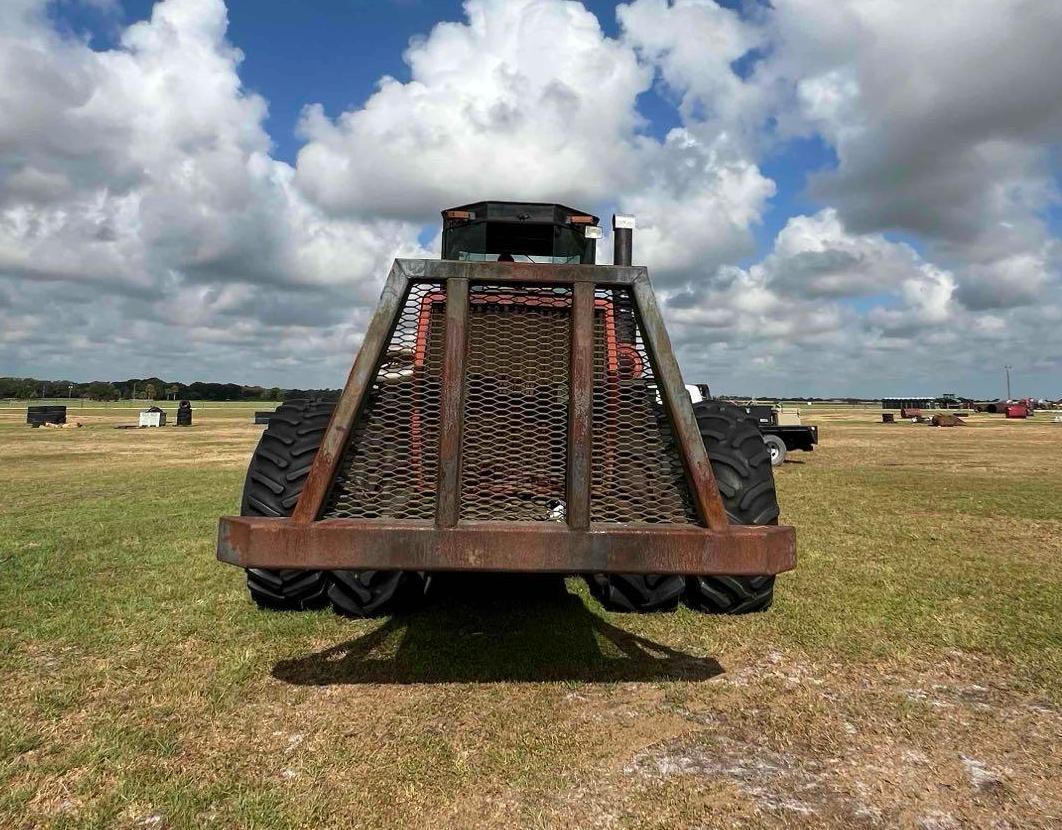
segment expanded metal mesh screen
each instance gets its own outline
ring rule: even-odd
[[[433,519],[435,514],[441,374],[445,332],[445,291],[442,283],[413,283],[406,297],[396,327],[378,367],[369,395],[348,442],[322,516],[328,518]]]
[[[565,521],[571,372],[572,288],[506,284],[473,284],[469,290],[461,442],[461,520]],[[445,286],[439,282],[411,285],[396,326],[342,458],[321,518],[433,520],[436,508],[441,379],[445,336]],[[594,308],[590,519],[595,522],[695,524],[699,521],[630,290],[622,287],[596,288]]]
[[[479,520],[562,521],[565,517],[567,441],[570,371],[571,288],[504,285],[474,285],[470,288],[462,449],[461,519]]]
[[[598,288],[595,292],[594,340],[593,449],[591,468],[591,522],[696,524],[697,516],[679,452],[661,396],[650,356],[644,342],[632,297],[627,288]]]

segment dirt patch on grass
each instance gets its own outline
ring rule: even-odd
[[[778,752],[759,745],[736,741],[715,733],[701,742],[675,741],[637,755],[623,771],[628,774],[661,781],[678,775],[722,779],[750,798],[760,811],[791,812],[802,816],[819,815],[851,816],[870,813],[865,805],[848,803],[847,799],[830,785],[829,771],[819,760],[806,758],[791,752]]]
[[[632,757],[622,772],[649,793],[723,785],[732,797],[757,813],[756,826],[887,826],[944,827],[1057,826],[1062,820],[1062,763],[1057,756],[1062,717],[1057,709],[1020,690],[993,683],[993,667],[965,654],[951,658],[942,671],[899,664],[852,668],[811,663],[774,653],[767,660],[711,682],[728,690],[717,700],[698,699],[685,707],[691,719],[709,727],[675,740],[668,740]],[[969,683],[970,675],[985,677],[982,683]],[[914,686],[904,686],[913,676],[920,681]]]

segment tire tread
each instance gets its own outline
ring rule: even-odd
[[[734,524],[777,524],[779,511],[770,455],[755,420],[739,407],[713,400],[694,403],[694,411],[730,522]],[[685,603],[695,609],[711,613],[741,614],[765,610],[773,603],[775,576],[719,576],[691,575],[686,580]]]
[[[241,516],[281,517],[290,516],[305,484],[310,464],[303,464],[292,470],[292,461],[295,456],[310,453],[311,462],[320,442],[320,438],[310,447],[308,442],[296,453],[297,443],[302,435],[311,433],[322,437],[335,404],[317,400],[298,399],[284,402],[271,417],[252,458],[246,479],[241,502]],[[259,607],[272,610],[301,610],[321,608],[328,604],[328,575],[316,570],[280,569],[253,569],[246,569],[246,584],[251,597]]]

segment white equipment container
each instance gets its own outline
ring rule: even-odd
[[[166,412],[156,407],[151,407],[140,412],[139,417],[139,427],[161,427],[166,425]]]

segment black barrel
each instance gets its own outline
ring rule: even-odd
[[[272,416],[275,414],[275,410],[270,410],[268,411],[255,411],[254,416],[254,423],[261,425],[268,425]]]
[[[189,400],[183,400],[179,403],[176,415],[176,426],[191,426],[192,422],[192,408]]]

